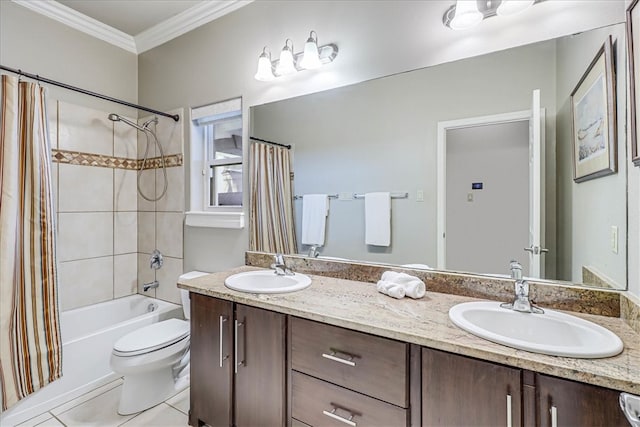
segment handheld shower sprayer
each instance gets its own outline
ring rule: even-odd
[[[150,129],[147,127],[152,123],[157,123],[158,121],[157,117],[152,118],[141,125],[141,126],[129,120],[114,113],[110,113],[108,116],[109,120],[116,122],[121,121],[139,130],[144,132]]]
[[[162,198],[166,193],[168,185],[166,166],[162,145],[160,144],[154,131],[149,128],[149,125],[153,123],[158,124],[158,118],[154,117],[148,120],[141,125],[122,117],[115,113],[110,113],[107,118],[114,122],[120,121],[144,133],[147,141],[144,157],[138,169],[137,176],[137,188],[140,195],[142,197],[148,201],[154,202]],[[149,134],[153,136],[157,148],[160,154],[161,160],[161,164],[164,180],[163,192],[155,198],[147,197],[142,191],[140,183],[142,172],[146,169],[146,165],[148,160],[149,150],[150,145]],[[153,167],[150,171],[154,171]]]

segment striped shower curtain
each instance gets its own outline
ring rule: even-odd
[[[7,409],[21,399],[60,377],[62,373],[61,346],[57,286],[54,216],[51,175],[51,150],[48,133],[45,105],[45,90],[38,84],[20,81],[15,77],[2,75],[0,90],[1,105],[0,146],[0,375],[2,410]]]
[[[294,254],[297,250],[294,221],[292,186],[292,178],[289,149],[268,144],[253,142],[250,149],[250,210],[249,214],[250,230],[250,250],[275,253]]]

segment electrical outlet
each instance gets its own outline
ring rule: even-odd
[[[416,201],[419,202],[424,202],[424,190],[417,190],[416,195]]]
[[[618,253],[618,227],[616,226],[611,226],[610,235],[610,243],[612,252],[616,254]]]
[[[468,193],[467,196],[467,200],[468,202],[472,202],[474,201],[474,197],[473,193]]]

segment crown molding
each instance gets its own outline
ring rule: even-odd
[[[11,0],[15,3],[54,20],[99,39],[109,43],[133,53],[138,53],[136,47],[135,41],[133,37],[123,32],[76,11],[62,4],[55,1],[37,0]]]
[[[138,53],[144,52],[182,35],[196,28],[234,11],[252,2],[254,0],[210,0],[196,5],[146,30],[134,37]]]
[[[204,1],[146,30],[134,37],[53,0],[11,0],[15,3],[68,26],[128,51],[135,54],[139,54],[165,43],[198,27],[234,11],[250,3],[255,0],[216,0]]]

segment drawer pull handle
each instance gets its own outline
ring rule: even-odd
[[[245,325],[244,322],[240,322],[236,319],[234,322],[235,335],[234,346],[234,373],[237,374],[239,365],[240,366],[246,365],[244,360],[239,360],[240,356],[238,350],[238,341],[240,340],[238,331],[240,327]]]
[[[349,425],[353,427],[356,427],[356,422],[352,421],[354,415],[350,413],[350,417],[349,418],[345,418],[340,416],[335,413],[337,409],[338,408],[335,408],[331,411],[329,411],[323,410],[323,414],[334,419]]]
[[[354,367],[357,365],[353,360],[355,356],[347,353],[338,351],[330,348],[331,352],[330,354],[323,353],[322,356],[324,358],[341,363]],[[337,354],[341,354],[346,356],[348,358],[342,358],[337,356]]]
[[[555,406],[551,406],[550,412],[551,414],[551,426],[554,427],[558,427],[557,409]]]

